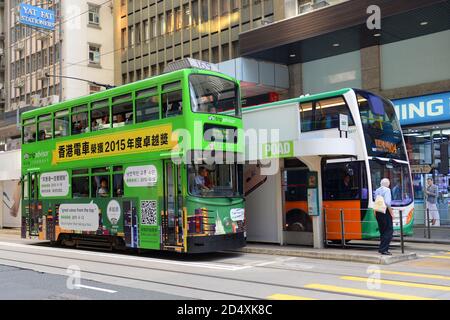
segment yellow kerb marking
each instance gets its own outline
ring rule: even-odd
[[[305,297],[292,295],[282,294],[274,294],[269,296],[268,295],[267,299],[276,300],[317,300],[317,299]]]
[[[429,289],[433,290],[446,291],[450,291],[450,286],[444,286],[428,284],[411,283],[407,282],[399,281],[388,280],[359,277],[348,276],[344,276],[340,279],[346,280],[364,282],[368,282],[373,283],[400,286],[418,288]]]
[[[435,299],[423,297],[408,295],[399,294],[387,292],[371,290],[357,289],[349,287],[344,287],[328,285],[316,284],[310,284],[305,286],[305,288],[322,290],[327,291],[338,293],[349,294],[371,297],[387,299],[402,300],[435,300]]]
[[[431,256],[431,258],[444,259],[450,259],[450,256],[442,256],[438,255],[435,255]]]
[[[437,275],[429,274],[418,273],[406,272],[393,271],[383,270],[373,270],[373,273],[389,274],[394,275],[400,275],[414,277],[419,277],[433,279],[446,280],[450,280],[450,277],[448,276]]]

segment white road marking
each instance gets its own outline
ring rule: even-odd
[[[268,265],[276,263],[281,263],[295,259],[297,258],[295,257],[290,257],[288,258],[278,258],[275,260],[271,261],[267,261],[256,264],[253,264],[253,266],[259,267]]]
[[[74,287],[81,288],[89,289],[99,291],[110,293],[117,293],[117,291],[113,290],[106,289],[102,288],[95,287],[83,285],[79,284],[81,285],[74,285]]]
[[[171,265],[178,265],[190,267],[211,269],[232,271],[236,271],[251,268],[254,266],[231,265],[219,264],[208,263],[194,262],[185,262],[168,260],[152,258],[140,257],[127,256],[111,253],[106,254],[98,252],[88,252],[75,249],[54,248],[48,247],[41,247],[29,245],[14,243],[4,242],[0,242],[0,246],[13,247],[20,248],[24,248],[37,251],[47,251],[71,253],[72,254],[77,253],[81,255],[100,257],[114,258],[118,259],[157,263]],[[62,258],[75,259],[71,257],[60,257]],[[102,263],[102,260],[97,262]]]

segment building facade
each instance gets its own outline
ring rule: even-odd
[[[137,0],[133,1],[115,0],[115,45],[117,49],[115,63],[116,83],[127,83],[161,73],[168,62],[187,57],[218,63],[239,57],[239,34],[274,21],[276,0],[168,0],[164,1],[150,0]]]
[[[6,79],[7,87],[5,99],[4,118],[5,122],[0,133],[0,139],[7,140],[7,150],[15,149],[20,147],[20,132],[17,125],[17,115],[26,110],[85,95],[102,89],[89,83],[67,78],[71,77],[85,79],[107,84],[113,84],[113,36],[111,32],[113,24],[112,3],[98,0],[88,1],[77,1],[73,0],[59,1],[26,1],[12,0],[5,2],[6,22],[8,32],[6,37],[7,47],[7,66]],[[56,23],[54,30],[49,30],[33,27],[20,23],[19,18],[19,8],[22,3],[29,4],[54,11]]]
[[[9,0],[0,2],[0,20],[4,9],[5,22],[1,24],[0,51],[0,66],[6,65],[6,72],[0,67],[0,98],[5,93],[4,100],[0,100],[0,184],[0,213],[0,226],[18,226],[18,199],[20,191],[17,187],[20,177],[20,160],[21,130],[18,120],[22,112],[99,91],[103,88],[90,82],[77,80],[82,79],[109,85],[114,85],[114,72],[113,21],[113,1],[91,0],[87,1],[69,0],[22,0]],[[54,11],[56,25],[53,30],[29,26],[20,22],[20,8],[22,4],[34,6]],[[2,42],[4,36],[5,42],[4,46]]]

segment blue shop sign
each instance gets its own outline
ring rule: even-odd
[[[20,6],[19,23],[27,25],[33,27],[42,28],[50,30],[54,30],[55,26],[55,16],[54,11],[45,9],[38,7],[22,3]]]
[[[401,125],[403,126],[410,125],[446,121],[450,121],[450,92],[435,94],[431,95],[416,97],[394,100],[392,100]]]

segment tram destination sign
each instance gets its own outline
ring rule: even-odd
[[[45,29],[54,31],[55,27],[55,14],[53,10],[44,9],[36,6],[29,5],[21,2],[19,12],[19,23],[32,27]]]
[[[425,164],[421,164],[419,165],[411,165],[411,173],[416,174],[427,174],[431,172],[432,168],[430,165]]]

